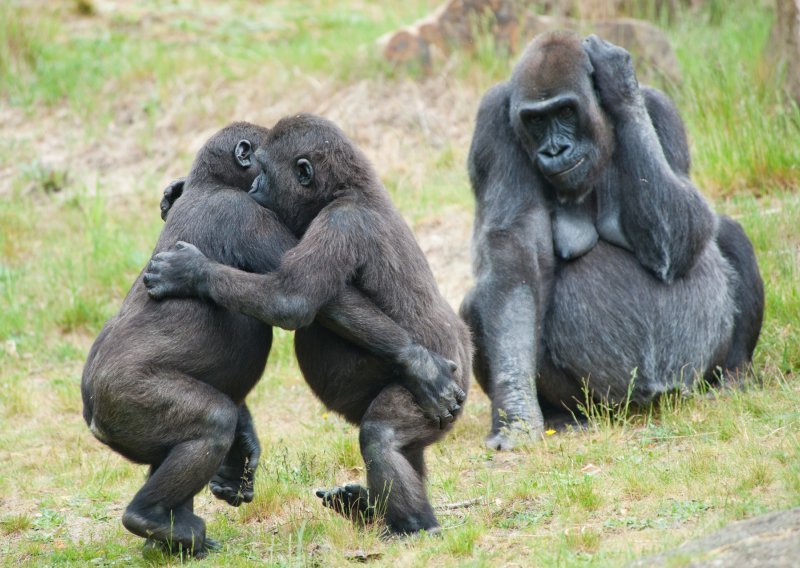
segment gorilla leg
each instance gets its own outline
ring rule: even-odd
[[[526,286],[520,286],[508,291],[505,296],[498,295],[499,284],[488,284],[484,287],[479,284],[465,300],[461,310],[462,316],[475,335],[476,346],[474,372],[477,381],[492,401],[492,422],[490,435],[486,439],[487,446],[497,449],[510,449],[514,446],[507,430],[527,423],[535,431],[543,430],[543,417],[537,403],[533,380],[536,373],[533,329],[537,327],[536,312],[532,291]]]
[[[479,261],[479,279],[462,304],[460,313],[473,332],[475,344],[474,373],[478,382],[492,401],[492,427],[486,442],[489,447],[497,449],[511,449],[514,443],[508,429],[529,429],[531,434],[543,432],[543,419],[535,391],[536,364],[541,325],[541,299],[549,294],[549,279],[542,274],[541,259],[534,255],[512,231],[494,230],[486,236],[484,246],[478,248],[488,250]],[[523,236],[528,229],[536,235],[536,228],[521,227],[513,230]]]
[[[236,428],[237,408],[229,398],[207,385],[184,375],[162,376],[153,379],[147,378],[134,381],[137,392],[130,397],[122,397],[127,406],[115,412],[113,425],[102,416],[96,417],[102,431],[111,432],[124,427],[125,433],[114,436],[116,447],[124,449],[121,454],[155,464],[148,479],[125,510],[122,520],[124,526],[135,535],[163,543],[171,550],[192,551],[195,556],[202,556],[217,544],[206,538],[204,521],[193,513],[193,497],[201,490],[218,468],[231,446]]]
[[[576,380],[556,367],[551,358],[549,353],[544,350],[543,355],[539,362],[539,373],[537,377],[537,392],[547,426],[553,428],[553,422],[560,425],[575,424],[573,417],[580,422],[581,407],[585,406],[587,397],[591,398],[586,391],[588,387],[584,381]]]
[[[261,448],[254,427],[251,415],[246,405],[242,403],[239,407],[236,431],[233,444],[224,461],[209,483],[210,490],[217,498],[225,501],[231,505],[237,507],[243,503],[248,503],[252,501],[254,496],[254,478],[261,452]]]
[[[353,483],[327,491],[317,491],[317,496],[323,499],[323,504],[354,520],[370,521],[377,516],[384,517],[390,533],[409,534],[425,530],[429,532],[436,531],[439,525],[427,496],[425,480],[424,448],[442,437],[448,430],[441,430],[425,418],[409,392],[396,384],[386,387],[370,405],[362,419],[359,440],[367,471],[367,488]]]
[[[739,223],[725,216],[720,216],[717,240],[721,252],[733,268],[736,276],[733,293],[736,310],[732,340],[721,365],[724,373],[737,381],[740,373],[747,371],[761,330],[764,308],[764,289],[752,245]]]
[[[367,470],[367,477],[371,501],[380,511],[385,510],[386,523],[393,533],[408,534],[422,530],[431,531],[440,527],[427,496],[425,484],[423,449],[444,435],[444,431],[437,428],[424,417],[408,391],[395,384],[384,389],[372,403],[362,421],[359,439]]]

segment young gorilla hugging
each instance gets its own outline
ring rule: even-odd
[[[426,493],[424,449],[443,437],[450,424],[428,419],[390,365],[353,342],[316,325],[307,326],[319,311],[349,283],[365,294],[420,345],[455,361],[454,379],[462,390],[467,391],[472,349],[468,330],[440,294],[425,257],[366,157],[334,123],[314,115],[300,115],[279,120],[255,156],[263,170],[249,191],[254,200],[275,213],[300,242],[285,254],[276,272],[256,275],[211,259],[193,245],[184,243],[154,256],[147,270],[146,285],[152,298],[195,297],[273,325],[297,327],[295,346],[301,371],[312,390],[326,406],[360,427],[360,447],[366,465],[368,489],[354,483],[317,493],[325,505],[351,517],[368,520],[383,517],[390,532],[401,534],[436,530],[439,526]]]
[[[169,551],[188,552],[200,557],[218,544],[206,537],[204,521],[193,512],[193,498],[208,482],[214,495],[234,506],[253,500],[253,480],[261,449],[244,399],[263,373],[272,340],[272,328],[261,321],[193,298],[156,303],[141,284],[148,279],[143,273],[138,276],[117,314],[107,322],[90,350],[81,383],[85,419],[95,437],[130,460],[151,466],[148,479],[125,510],[122,521],[128,530]],[[245,123],[234,123],[211,137],[198,154],[186,181],[185,196],[173,207],[153,253],[167,250],[182,238],[199,244],[211,259],[248,271],[267,272],[276,269],[283,254],[298,242],[271,211],[258,205],[247,193],[260,170],[252,154],[269,140],[268,129]],[[454,363],[416,343],[408,333],[355,288],[342,286],[320,306],[319,318],[307,328],[328,338],[328,349],[316,361],[323,366],[338,358],[339,334],[368,352],[410,391],[432,421],[451,421],[465,395],[453,380]]]

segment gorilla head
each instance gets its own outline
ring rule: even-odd
[[[186,181],[187,186],[248,188],[261,170],[253,155],[266,141],[270,129],[244,122],[234,122],[214,134],[198,153]]]
[[[606,167],[613,149],[613,128],[607,116],[601,108],[594,90],[592,76],[593,68],[580,37],[571,33],[555,32],[538,36],[527,48],[513,72],[511,79],[510,120],[517,135],[540,173],[554,189],[559,200],[563,202],[581,202],[592,189],[593,183]]]
[[[266,144],[258,152],[255,157],[263,171],[253,183],[250,194],[259,204],[275,212],[296,235],[302,234],[319,211],[348,188],[370,188],[380,184],[377,176],[363,152],[355,146],[338,126],[325,118],[308,114],[300,114],[280,120],[271,131]]]

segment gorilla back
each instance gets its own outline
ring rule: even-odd
[[[127,507],[122,522],[133,533],[201,556],[216,543],[205,537],[205,523],[193,513],[193,498],[219,469],[218,485],[230,484],[224,498],[234,505],[242,501],[236,496],[247,474],[244,462],[258,459],[257,443],[244,399],[264,370],[272,338],[271,328],[256,320],[192,298],[158,303],[148,297],[140,272],[117,315],[107,322],[91,349],[83,373],[81,386],[85,419],[95,437],[129,459],[151,466],[149,479]],[[247,251],[247,231],[231,230],[274,226],[277,222],[270,212],[256,205],[246,194],[258,170],[249,157],[266,134],[266,129],[244,123],[234,123],[213,136],[198,154],[186,184],[185,195],[172,210],[154,251],[165,250],[182,238],[198,242],[217,260],[251,270],[267,271],[275,266],[243,265],[238,251]],[[276,236],[276,247],[289,247]],[[222,464],[232,447],[230,463]]]

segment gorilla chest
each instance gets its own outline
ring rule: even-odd
[[[619,200],[614,188],[603,188],[597,190],[587,199],[581,203],[556,204],[551,213],[551,219],[554,253],[558,257],[564,260],[572,260],[580,257],[592,250],[600,239],[606,242],[630,251],[633,250],[624,233],[621,221],[621,209]]]

